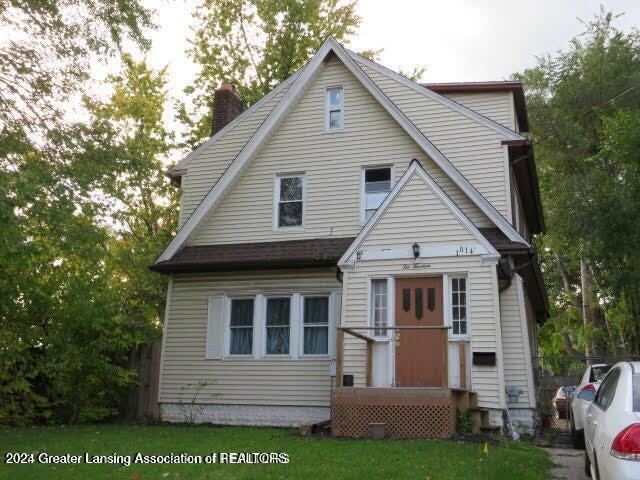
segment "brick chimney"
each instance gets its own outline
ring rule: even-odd
[[[236,91],[235,86],[229,83],[222,83],[219,89],[215,90],[214,95],[213,115],[211,135],[214,135],[241,114],[244,108],[243,103]]]

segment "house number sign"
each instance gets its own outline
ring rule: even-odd
[[[471,255],[475,254],[474,253],[474,248],[469,246],[459,246],[456,251],[456,256]]]

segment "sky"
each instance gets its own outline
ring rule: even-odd
[[[617,27],[626,31],[640,24],[640,0],[447,0],[358,0],[357,12],[361,19],[361,26],[348,47],[354,50],[383,49],[378,62],[394,70],[410,71],[415,67],[427,67],[422,80],[426,82],[448,82],[498,80],[508,79],[511,74],[535,65],[536,57],[568,47],[570,39],[584,30],[581,20],[589,20],[599,11],[602,4],[606,10],[625,14],[614,22]],[[168,87],[171,97],[181,97],[183,88],[194,79],[197,68],[185,53],[194,23],[193,14],[197,2],[190,0],[142,0],[147,6],[156,10],[157,30],[150,32],[152,47],[146,55],[151,66],[157,69],[168,66]],[[117,70],[117,62],[96,68],[96,78],[103,78],[106,73]],[[167,122],[173,124],[172,116],[167,112]]]
[[[566,47],[570,39],[584,29],[579,19],[588,20],[599,11],[601,3],[608,10],[624,14],[615,24],[624,31],[640,24],[640,0],[451,0],[444,2],[440,0],[359,0],[357,12],[363,20],[358,32],[350,43],[353,50],[383,49],[379,62],[395,70],[402,68],[407,71],[416,66],[425,66],[427,70],[422,80],[429,82],[495,80],[507,79],[512,73],[534,65],[537,56]],[[175,91],[180,90],[193,78],[196,68],[185,54],[193,20],[192,15],[195,2],[188,0],[145,0],[146,4],[157,10],[156,21],[159,28],[150,35],[154,45],[148,55],[149,62],[156,68],[169,64],[170,88]]]

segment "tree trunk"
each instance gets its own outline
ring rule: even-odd
[[[565,292],[571,303],[572,307],[579,311],[581,310],[581,306],[575,297],[575,293],[572,289],[568,271],[565,264],[560,255],[554,252],[555,262],[562,279]],[[574,356],[581,356],[583,353],[575,348],[568,333],[563,331],[562,336],[563,344],[567,355]]]
[[[595,318],[593,307],[593,280],[591,276],[588,261],[585,256],[581,253],[580,262],[581,285],[582,299],[582,310],[583,324],[586,326],[593,326]],[[594,346],[589,340],[585,344],[585,355],[590,358],[595,352]],[[589,359],[588,364],[592,363]]]

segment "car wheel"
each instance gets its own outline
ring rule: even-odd
[[[584,457],[584,472],[587,477],[591,477],[591,463],[588,455],[586,451],[585,450]]]

